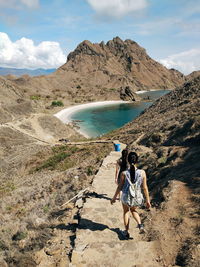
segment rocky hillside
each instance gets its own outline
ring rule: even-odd
[[[104,42],[94,44],[88,41],[84,41],[78,45],[76,49],[68,55],[66,64],[60,67],[57,72],[60,75],[67,75],[71,73],[72,80],[70,81],[77,85],[73,91],[87,93],[89,92],[94,95],[98,94],[105,95],[110,91],[112,95],[114,90],[119,96],[121,91],[120,89],[129,86],[133,92],[144,89],[153,89],[173,88],[181,84],[185,81],[184,75],[174,69],[169,70],[159,63],[150,58],[147,54],[144,48],[140,47],[136,42],[129,40],[122,41],[118,36],[105,44]],[[78,80],[80,84],[76,84]],[[75,72],[77,75],[73,76]]]
[[[154,162],[150,171],[152,173],[156,172],[156,174],[164,180],[172,175],[175,167],[177,172],[181,166],[179,176],[176,172],[177,179],[186,179],[188,183],[191,178],[190,172],[192,171],[192,178],[200,172],[198,161],[196,161],[200,143],[200,107],[199,103],[200,95],[200,75],[198,77],[184,84],[184,86],[177,89],[158,99],[153,105],[148,108],[137,118],[120,129],[112,132],[109,136],[114,136],[115,139],[119,139],[126,143],[131,147],[134,147],[135,143],[150,148],[155,154]],[[159,166],[161,168],[165,165],[165,172],[161,174],[155,169]],[[154,175],[154,190],[156,191],[155,185],[158,181],[160,187],[160,179],[156,180]],[[183,169],[183,162],[184,164],[184,172]]]
[[[199,266],[200,263],[198,242],[199,226],[198,228],[200,195],[199,187],[200,173],[199,157],[200,153],[200,82],[200,76],[186,83],[181,87],[160,98],[140,116],[120,129],[110,134],[109,137],[128,143],[129,148],[137,151],[140,156],[140,161],[139,165],[147,171],[149,188],[151,193],[153,206],[158,208],[152,214],[151,218],[152,222],[149,228],[149,238],[158,240],[166,262],[180,266]]]
[[[186,76],[187,80],[191,80],[199,76],[200,75],[200,71],[193,71],[193,72]]]
[[[198,128],[199,124],[199,108],[200,86],[200,75],[198,77],[186,83],[182,86],[158,99],[154,104],[144,111],[142,115],[141,115],[133,121],[127,124],[122,128],[113,133],[117,137],[121,138],[129,143],[140,137],[140,143],[147,146],[168,145],[172,146],[175,145],[190,145],[198,143],[199,137]]]
[[[67,223],[74,223],[74,218],[76,211],[74,205],[70,203],[63,208],[61,205],[66,202],[81,190],[89,186],[103,159],[107,154],[113,148],[112,144],[105,143],[67,144],[72,141],[80,140],[80,136],[67,126],[63,124],[55,117],[45,114],[27,114],[23,117],[21,116],[11,122],[1,123],[0,128],[0,238],[0,267],[12,267],[61,266],[68,266],[70,251],[71,253],[71,240],[73,240],[74,233],[63,228]],[[59,142],[59,137],[63,142]]]
[[[159,63],[150,58],[147,54],[144,48],[140,47],[137,43],[131,40],[122,41],[118,36],[106,43],[102,42],[98,44],[93,44],[88,41],[84,41],[78,45],[76,49],[68,55],[67,62],[55,72],[46,76],[31,77],[27,75],[17,78],[13,76],[8,76],[7,79],[12,86],[18,88],[23,96],[30,100],[30,96],[44,107],[47,107],[52,101],[57,100],[61,101],[66,105],[73,103],[79,103],[103,100],[117,100],[121,99],[136,100],[135,91],[146,89],[152,89],[174,88],[182,84],[185,80],[184,75],[173,69],[169,70]]]
[[[101,87],[112,88],[121,88],[119,87],[128,85],[132,87],[134,91],[145,89],[173,88],[182,83],[185,79],[183,74],[175,70],[169,70],[148,56],[144,48],[140,47],[136,42],[129,40],[122,41],[118,36],[105,44],[104,42],[93,44],[88,41],[84,41],[72,52],[68,56],[67,63],[60,68],[60,70],[77,72],[84,82],[91,84],[91,86],[100,85]]]
[[[64,210],[61,205],[90,184],[103,159],[113,148],[112,143],[80,144],[80,136],[69,126],[64,125],[51,115],[62,107],[53,106],[52,102],[66,105],[89,101],[134,98],[134,90],[149,88],[163,88],[174,87],[182,83],[185,79],[183,75],[174,70],[168,70],[148,57],[144,49],[140,47],[134,42],[129,40],[123,41],[117,37],[105,44],[92,44],[87,41],[80,44],[75,51],[70,54],[66,64],[49,76],[31,77],[27,75],[17,78],[13,76],[0,78],[0,204],[0,266],[11,267],[36,266],[45,267],[39,262],[45,262],[46,266],[65,266],[69,259],[74,240],[74,233],[77,222],[78,213],[70,203]],[[164,256],[164,261],[169,265],[188,266],[193,267],[200,266],[197,262],[198,249],[196,236],[199,232],[196,222],[199,217],[199,194],[198,190],[199,164],[197,157],[200,151],[199,144],[199,104],[200,76],[160,99],[133,122],[109,135],[109,139],[119,139],[138,151],[141,159],[140,165],[147,170],[150,191],[154,207],[151,214],[142,219],[151,221],[146,240],[157,240]],[[64,143],[69,140],[79,142],[77,144]],[[57,145],[59,139],[64,140],[62,145]]]

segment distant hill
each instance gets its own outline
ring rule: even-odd
[[[12,75],[19,76],[27,74],[31,76],[47,75],[55,71],[57,69],[43,69],[41,68],[33,70],[28,69],[24,69],[8,68],[0,67],[0,75],[4,76],[7,75]]]
[[[187,80],[191,80],[199,76],[200,76],[200,70],[198,71],[194,71],[185,77],[187,77]]]
[[[49,75],[33,77],[26,77],[25,75],[16,78],[11,75],[6,77],[13,86],[18,88],[23,94],[29,98],[34,95],[40,96],[40,102],[43,101],[45,105],[47,101],[51,101],[57,99],[62,100],[64,105],[68,105],[72,103],[80,103],[109,100],[136,100],[135,92],[142,90],[159,89],[173,89],[181,85],[186,81],[186,77],[181,73],[174,69],[168,69],[148,56],[145,50],[135,42],[131,40],[122,41],[119,37],[116,37],[106,43],[92,43],[86,40],[79,44],[75,50],[68,55],[66,63]]]
[[[82,82],[86,81],[92,85],[100,85],[109,88],[118,88],[121,86],[131,86],[134,91],[145,89],[165,89],[173,88],[181,84],[185,81],[184,75],[175,69],[168,69],[148,56],[145,49],[140,46],[135,42],[131,40],[122,41],[119,37],[116,37],[106,43],[103,42],[94,44],[86,40],[79,44],[75,50],[68,55],[67,62],[58,69],[66,72],[70,72],[72,71],[77,72]]]

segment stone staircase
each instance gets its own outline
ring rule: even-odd
[[[128,240],[124,240],[119,229],[124,229],[121,204],[118,200],[114,205],[110,205],[110,200],[115,192],[116,186],[114,179],[116,162],[122,153],[113,151],[105,159],[93,182],[93,192],[91,191],[88,195],[82,209],[80,211],[80,217],[78,227],[76,233],[76,237],[74,247],[72,253],[70,267],[86,267],[103,266],[124,267],[128,266],[143,267],[161,267],[161,263],[158,262],[157,247],[156,241],[148,242],[143,240],[136,227],[136,223],[132,218],[130,222],[130,232],[132,239]],[[121,143],[122,149],[126,146]]]

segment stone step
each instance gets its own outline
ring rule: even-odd
[[[122,241],[118,242],[111,240],[108,242],[97,242],[81,244],[74,249],[71,262],[72,262],[73,266],[103,266],[124,267],[128,266],[149,267],[160,267],[160,263],[157,260],[157,256],[150,253],[150,251],[154,251],[154,246],[153,242],[149,243],[140,241],[141,242],[129,241]]]

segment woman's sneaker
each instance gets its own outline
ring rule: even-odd
[[[129,238],[130,240],[130,236],[129,233],[125,230],[123,231],[121,231],[121,233],[124,239],[128,240]]]
[[[141,234],[147,233],[146,232],[144,228],[144,225],[142,224],[138,224],[139,232]]]

